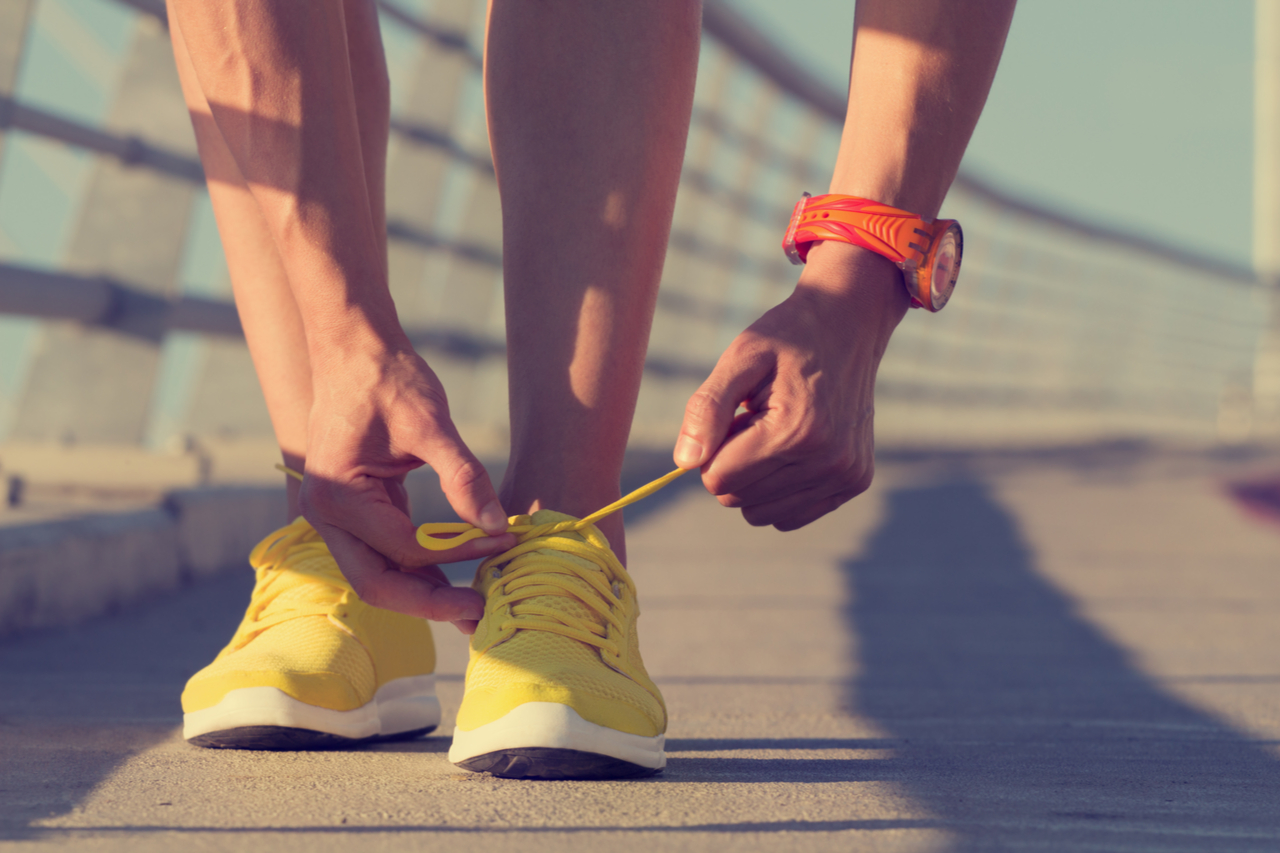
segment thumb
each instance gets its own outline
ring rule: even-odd
[[[453,424],[440,424],[441,431],[431,438],[421,457],[437,474],[446,500],[460,518],[492,535],[500,534],[509,527],[508,519],[485,468],[465,444]]]
[[[751,396],[767,378],[771,369],[767,359],[747,359],[739,352],[732,349],[721,357],[712,373],[689,400],[673,455],[675,463],[681,468],[690,469],[701,467],[708,462],[727,436],[740,403]]]

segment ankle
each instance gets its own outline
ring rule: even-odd
[[[301,482],[287,473],[285,477],[287,512],[287,521],[291,522],[301,515],[300,504],[300,494]],[[301,455],[282,450],[283,463],[285,467],[301,474],[305,469],[305,457]]]
[[[541,509],[558,511],[581,518],[621,498],[620,485],[620,470],[615,472],[609,464],[589,465],[577,465],[570,460],[547,466],[544,456],[534,460],[533,464],[524,464],[513,456],[506,469],[498,494],[505,510],[510,514],[525,514]]]

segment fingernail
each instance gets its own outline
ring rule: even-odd
[[[498,501],[492,501],[481,510],[479,518],[481,528],[488,532],[501,531],[506,529],[508,525],[508,520],[506,515]]]
[[[674,460],[679,467],[686,469],[691,469],[699,466],[702,461],[703,448],[698,442],[686,435],[680,435],[674,450]]]

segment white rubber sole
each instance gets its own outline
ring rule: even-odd
[[[252,687],[230,691],[218,704],[203,710],[184,714],[184,738],[188,740],[211,733],[244,728],[275,727],[313,731],[353,740],[391,736],[407,732],[438,727],[441,717],[441,708],[435,693],[435,675],[423,675],[393,680],[379,688],[372,700],[361,707],[350,711],[337,711],[306,704],[273,687]]]
[[[462,764],[480,756],[512,750],[541,749],[561,749],[606,756],[655,771],[666,766],[665,735],[647,737],[625,733],[586,721],[569,706],[557,703],[533,702],[518,706],[499,719],[471,731],[455,730],[448,758],[454,764]]]

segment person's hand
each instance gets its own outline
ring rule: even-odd
[[[504,533],[509,523],[485,469],[463,442],[451,420],[442,385],[424,361],[406,345],[389,350],[362,352],[317,363],[314,380],[315,399],[309,423],[308,455],[301,493],[302,513],[324,538],[346,578],[363,601],[383,608],[455,624],[469,634],[483,613],[483,598],[471,588],[453,587],[436,564],[481,558],[514,547],[516,537]],[[403,483],[407,473],[425,462],[436,471],[446,498],[461,518],[491,534],[447,551],[430,551],[417,544]]]
[[[847,244],[826,242],[815,245],[794,293],[737,337],[719,360],[711,375],[690,399],[674,454],[676,464],[687,469],[701,466],[704,485],[724,506],[740,508],[747,523],[790,531],[808,524],[866,490],[873,479],[873,402],[876,371],[891,334],[909,305],[898,268],[881,256]]]

